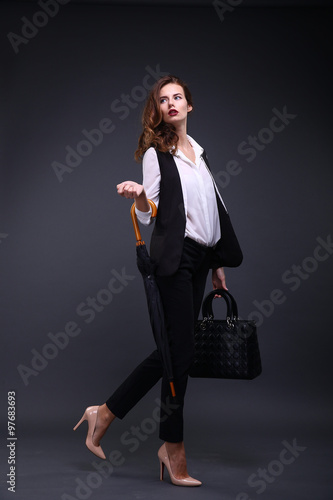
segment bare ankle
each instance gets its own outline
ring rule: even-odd
[[[171,455],[182,453],[186,454],[185,453],[184,442],[176,442],[178,443],[171,442],[167,442],[165,443],[168,454]]]
[[[116,417],[107,406],[105,402],[104,404],[99,407],[98,416],[102,418],[103,420],[111,423]]]

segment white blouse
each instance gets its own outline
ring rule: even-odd
[[[216,187],[214,179],[202,157],[203,148],[187,134],[187,137],[194,150],[195,154],[195,164],[177,148],[174,158],[179,173],[183,196],[186,219],[185,232],[184,237],[188,237],[205,246],[214,246],[221,237],[220,224],[214,185],[224,206],[224,203]],[[158,208],[161,175],[156,150],[151,146],[144,154],[142,163],[143,169],[143,184],[147,198],[152,200]],[[151,208],[148,213],[140,211],[136,208],[137,217],[142,224],[148,225],[152,222],[151,213]]]

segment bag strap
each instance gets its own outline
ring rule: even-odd
[[[238,319],[238,309],[236,301],[229,291],[228,293],[225,289],[217,289],[207,294],[203,302],[202,308],[202,312],[203,318],[214,319],[212,304],[215,295],[221,295],[224,299],[227,305],[227,319],[236,320]]]

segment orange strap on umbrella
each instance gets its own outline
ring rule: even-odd
[[[176,397],[175,388],[174,389],[174,384],[171,380],[169,383],[171,390],[172,396],[175,397]]]
[[[136,240],[136,246],[146,244],[142,241],[136,214],[135,211],[135,201],[132,205],[131,210],[131,215],[132,221],[134,228]],[[151,217],[156,217],[157,211],[156,205],[155,204],[152,200],[148,199],[148,203],[149,203],[152,209],[152,212]]]

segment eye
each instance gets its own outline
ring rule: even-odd
[[[160,98],[160,103],[162,104],[165,100],[166,102],[166,98],[162,98],[161,100]]]
[[[179,99],[183,98],[179,95],[174,97],[176,98],[174,99]]]

